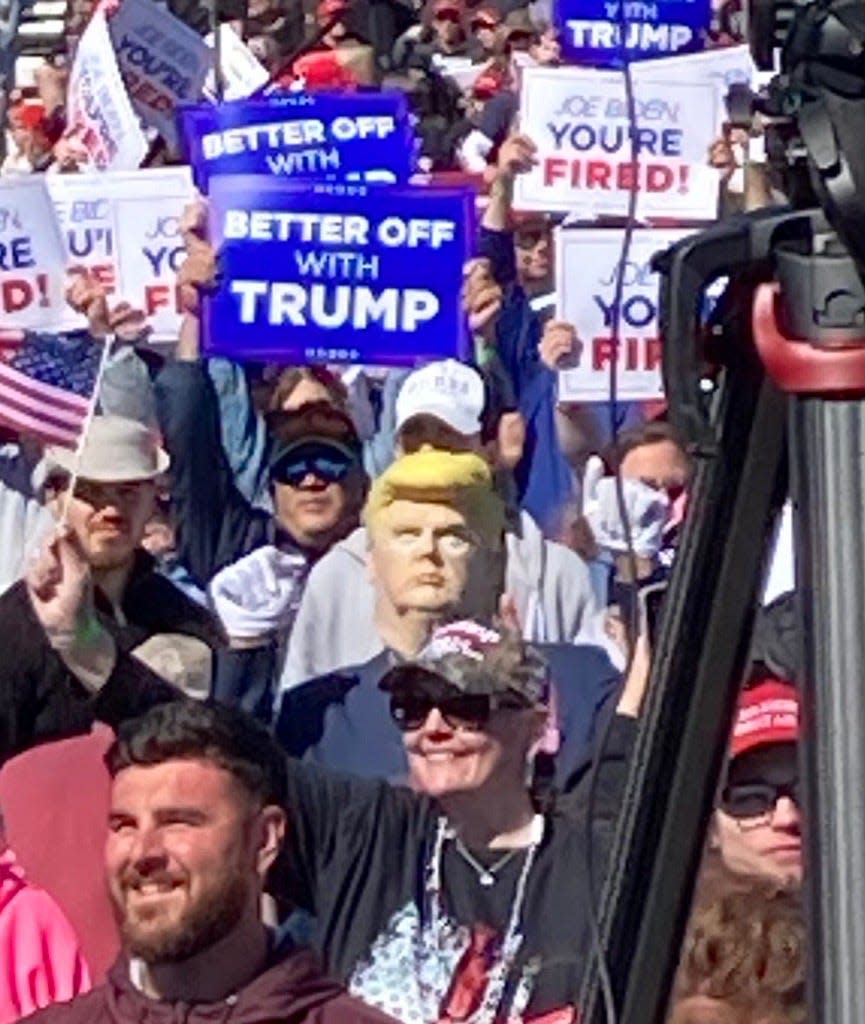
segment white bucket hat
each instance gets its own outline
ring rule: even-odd
[[[137,421],[110,415],[95,415],[91,422],[80,459],[76,464],[76,454],[73,450],[56,446],[45,448],[45,473],[47,478],[59,472],[70,474],[76,471],[79,478],[99,482],[129,482],[155,479],[166,471],[170,463],[167,453],[160,447],[157,435],[145,425]]]

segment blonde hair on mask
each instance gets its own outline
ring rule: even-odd
[[[421,450],[398,458],[372,484],[363,515],[364,522],[370,534],[374,533],[385,509],[398,500],[447,505],[456,509],[465,516],[469,528],[477,534],[484,547],[497,548],[501,546],[505,520],[504,504],[494,489],[491,471],[483,459],[473,453],[439,451],[425,445]]]

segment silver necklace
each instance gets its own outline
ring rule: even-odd
[[[519,853],[526,848],[515,847],[511,849],[491,865],[486,866],[477,860],[464,844],[460,838],[455,838],[455,848],[464,861],[472,868],[477,876],[479,884],[485,888],[492,887],[498,880],[497,876],[499,871]]]
[[[502,941],[498,961],[489,972],[485,993],[480,1006],[466,1024],[492,1024],[502,999],[506,983],[517,957],[522,941],[519,930],[528,879],[545,831],[545,818],[536,814],[532,824],[530,844],[525,849],[526,857],[518,879],[507,926]],[[434,943],[438,946],[442,933],[442,869],[444,844],[449,839],[457,840],[455,831],[443,816],[438,819],[437,831],[431,858],[427,866],[425,887],[431,910],[431,929]],[[443,963],[440,948],[436,948],[439,969],[445,971],[434,991],[422,991],[421,996],[426,1019],[431,1022],[438,1019],[438,1003],[450,983],[449,968]],[[433,1012],[429,1013],[428,1002],[431,996],[433,1001]],[[521,850],[517,848],[508,852],[508,857]]]

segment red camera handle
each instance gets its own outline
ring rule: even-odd
[[[816,346],[813,342],[787,336],[779,326],[778,307],[780,288],[777,283],[759,285],[755,292],[752,310],[752,324],[755,345],[765,369],[778,388],[787,393],[842,396],[850,398],[865,397],[865,331],[859,345],[833,348]]]

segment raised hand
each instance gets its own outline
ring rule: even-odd
[[[583,344],[579,341],[575,328],[567,322],[554,320],[548,322],[545,326],[538,350],[541,361],[551,370],[572,369],[579,365]]]
[[[72,640],[77,632],[93,615],[93,587],[91,571],[77,538],[69,527],[58,527],[48,539],[26,576],[26,583],[32,606],[41,624],[52,641]]]
[[[583,513],[591,528],[598,547],[612,554],[620,554],[628,551],[628,537],[637,557],[652,559],[657,556],[663,545],[665,527],[669,517],[670,503],[666,493],[635,479],[626,478],[622,479],[622,492],[627,530],[621,514],[615,476],[604,476],[603,464],[597,456],[591,456],[587,462],[583,483]]]
[[[134,342],[144,340],[152,330],[146,323],[146,314],[125,301],[110,306],[104,286],[83,268],[77,268],[69,272],[71,279],[66,292],[66,299],[71,308],[87,318],[89,331],[94,338],[103,338],[111,334],[123,342]]]
[[[485,259],[473,259],[464,264],[462,300],[463,308],[468,318],[470,328],[473,333],[490,337],[503,302],[503,293],[501,287],[494,279],[489,261]]]
[[[501,145],[498,156],[497,167],[499,176],[513,180],[519,174],[528,173],[537,163],[537,147],[527,136],[519,134],[511,134]]]
[[[205,238],[207,206],[203,200],[199,199],[185,207],[181,219],[180,228],[187,255],[177,274],[177,282],[181,306],[184,311],[197,317],[200,307],[200,293],[214,287],[217,277],[217,271],[215,249]]]
[[[284,553],[273,545],[260,548],[219,572],[211,582],[209,589],[214,608],[230,638],[247,641],[263,639],[279,633],[290,625],[299,600],[306,561],[302,557]]]

